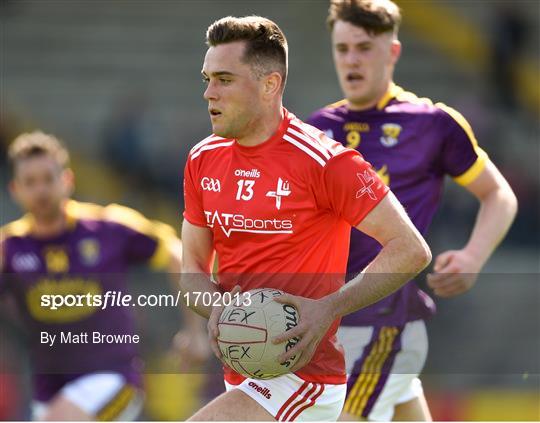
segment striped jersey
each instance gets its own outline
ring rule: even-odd
[[[192,224],[212,230],[214,246],[218,256],[218,283],[223,291],[229,291],[238,283],[244,291],[264,287],[281,289],[291,294],[316,299],[323,297],[339,289],[343,285],[348,253],[350,228],[357,225],[381,200],[389,190],[358,152],[344,147],[283,109],[284,117],[276,133],[263,143],[252,147],[242,146],[233,139],[226,139],[212,135],[193,147],[187,161],[184,178],[185,218]],[[319,346],[311,362],[296,374],[305,380],[314,382],[345,383],[343,353],[334,336],[340,321],[335,321]],[[233,383],[234,375],[226,368],[226,377]]]
[[[445,176],[450,176],[459,184],[466,185],[474,181],[484,168],[487,158],[486,153],[479,147],[472,130],[465,118],[455,110],[441,103],[433,104],[429,99],[421,98],[392,84],[386,94],[374,108],[361,111],[352,111],[344,100],[316,111],[307,121],[347,147],[356,149],[374,166],[382,180],[387,184],[405,208],[410,218],[421,234],[425,236],[440,202]],[[375,304],[346,316],[343,320],[343,325],[376,325],[385,326],[402,325],[408,321],[427,318],[435,312],[434,302],[412,280],[395,293]],[[378,242],[353,228],[351,235],[350,253],[348,264],[348,274],[353,275],[359,272],[369,264],[382,248]]]

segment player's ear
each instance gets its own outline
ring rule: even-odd
[[[67,196],[71,196],[73,194],[75,185],[75,176],[73,172],[70,168],[67,168],[63,170],[62,175]]]
[[[265,76],[264,89],[264,94],[271,97],[280,92],[282,82],[282,78],[279,72],[271,72],[270,74]]]
[[[17,201],[18,193],[16,183],[14,179],[11,179],[8,185],[8,189],[10,194],[15,201]]]
[[[392,39],[391,49],[391,53],[392,63],[395,65],[399,59],[401,52],[402,46],[400,41],[396,39],[394,39],[393,41]]]

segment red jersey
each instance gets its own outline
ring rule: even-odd
[[[242,146],[233,139],[226,139],[213,135],[200,142],[190,152],[184,174],[185,217],[191,224],[212,229],[214,248],[219,258],[218,275],[220,288],[228,292],[238,283],[244,291],[262,287],[276,288],[295,295],[318,299],[338,290],[343,285],[348,255],[350,228],[357,225],[384,197],[389,190],[359,153],[332,140],[319,130],[302,122],[283,108],[284,117],[276,133],[263,143],[252,147]],[[327,383],[346,383],[342,348],[336,342],[335,333],[339,324],[339,318],[333,324],[321,342],[311,362],[295,374],[307,381]],[[234,378],[229,371],[225,378],[232,383]]]

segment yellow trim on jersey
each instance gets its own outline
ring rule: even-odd
[[[398,86],[393,82],[391,82],[389,87],[385,94],[383,96],[378,102],[376,106],[377,110],[382,110],[393,98],[397,98],[397,96],[404,92],[403,88],[402,88]]]
[[[331,104],[330,104],[324,107],[327,108],[337,108],[348,104],[348,100],[347,99],[343,99]]]
[[[156,248],[148,263],[150,267],[157,270],[166,268],[170,261],[170,252],[168,243],[176,241],[176,233],[172,227],[161,222],[148,219],[136,210],[116,204],[112,204],[105,207],[89,203],[82,203],[71,200],[66,208],[68,214],[72,214],[80,218],[87,218],[111,221],[127,227],[149,237],[154,238],[157,242]]]
[[[111,421],[116,419],[126,408],[135,395],[135,388],[130,385],[125,385],[115,396],[112,400],[103,407],[97,414],[97,419],[101,421]]]
[[[476,150],[478,157],[474,164],[470,168],[460,175],[453,178],[455,182],[463,186],[466,186],[475,181],[481,173],[485,168],[488,158],[487,154],[481,149],[477,146]]]
[[[473,182],[480,174],[485,167],[488,159],[487,153],[479,147],[478,142],[470,125],[464,116],[456,110],[442,103],[436,103],[436,106],[452,117],[460,126],[465,132],[474,150],[478,157],[471,167],[463,173],[453,178],[458,184],[465,186]]]
[[[73,229],[78,219],[85,218],[99,220],[105,220],[112,221],[127,227],[149,237],[154,238],[157,242],[156,248],[148,263],[150,267],[157,270],[166,268],[170,261],[171,256],[168,243],[176,241],[176,233],[172,227],[161,222],[150,220],[145,217],[140,213],[127,207],[116,204],[112,204],[105,207],[91,203],[85,203],[72,200],[67,200],[65,207],[67,229]],[[30,214],[26,214],[21,218],[6,225],[0,229],[1,239],[3,240],[7,238],[16,236],[20,237],[29,236],[32,230],[34,219]]]
[[[401,87],[397,85],[392,81],[388,90],[385,94],[379,101],[377,104],[377,109],[380,110],[384,109],[393,98],[401,102],[406,102],[419,105],[426,105],[430,106],[434,104],[429,98],[419,97],[415,94],[409,91],[406,91]]]
[[[380,379],[382,372],[382,368],[392,350],[392,345],[399,331],[396,327],[383,327],[380,332],[378,337],[363,365],[359,377],[347,398],[343,409],[350,414],[361,417],[369,399],[376,387]]]
[[[166,267],[170,261],[170,252],[168,247],[168,243],[173,242],[176,237],[176,233],[172,227],[161,222],[149,220],[140,213],[127,207],[116,204],[111,204],[105,208],[105,219],[114,221],[145,235],[156,239],[157,243],[156,249],[148,264],[155,269],[162,269]]]
[[[9,223],[5,225],[0,228],[1,238],[3,240],[12,237],[23,237],[27,236],[31,233],[33,225],[33,219],[31,215],[27,214],[19,219]]]
[[[459,124],[466,133],[471,143],[475,149],[479,146],[475,136],[473,131],[470,125],[463,115],[453,108],[448,106],[440,102],[435,104],[435,106],[446,112],[449,115]]]

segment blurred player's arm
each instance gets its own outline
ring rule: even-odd
[[[478,199],[480,205],[473,230],[467,243],[463,249],[446,251],[437,256],[434,263],[434,274],[428,275],[428,285],[433,289],[435,294],[442,297],[451,297],[468,291],[475,283],[479,273],[493,252],[506,235],[516,215],[518,206],[516,197],[507,181],[492,162],[488,158],[486,164],[478,177],[463,187]]]
[[[194,301],[196,293],[211,292],[209,293],[219,292],[217,285],[211,281],[210,277],[215,254],[213,244],[213,236],[210,229],[192,224],[185,218],[182,229],[183,250],[182,269],[182,275],[180,283],[181,289],[184,295],[189,294],[182,298],[187,298],[194,299],[187,304],[191,309],[201,316],[209,318],[212,311],[212,306],[206,306],[200,301]]]
[[[129,239],[127,255],[132,262],[146,262],[154,272],[167,272],[172,291],[176,293],[181,290],[180,283],[182,264],[183,247],[175,229],[169,225],[159,221],[148,219],[140,213],[132,209],[112,203],[104,209],[105,218],[122,224]],[[187,307],[182,306],[180,311],[182,315],[182,328],[175,336],[172,342],[172,347],[181,357],[181,363],[198,364],[206,360],[209,354],[207,337],[204,319],[191,312]]]
[[[217,326],[218,320],[222,310],[221,306],[204,305],[202,301],[197,302],[195,299],[202,293],[208,292],[212,294],[220,291],[217,286],[210,278],[212,268],[215,256],[215,251],[213,245],[213,236],[211,230],[207,228],[191,224],[187,219],[184,219],[182,230],[183,250],[183,259],[181,285],[184,301],[186,298],[185,293],[191,300],[188,306],[199,315],[208,319],[208,336],[210,347],[219,359],[221,355],[217,342],[219,331]],[[231,296],[240,291],[239,287],[235,287],[231,292]]]
[[[478,144],[474,133],[469,123],[459,112],[441,103],[437,103],[442,131],[445,135],[441,150],[441,158],[442,170],[475,196],[481,202],[474,227],[467,243],[463,249],[445,251],[435,257],[434,264],[434,273],[428,276],[428,285],[433,289],[435,294],[442,297],[451,297],[468,291],[475,283],[481,270],[497,246],[505,236],[517,212],[517,200],[508,183]],[[464,164],[469,165],[463,169]]]

